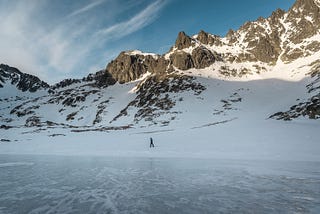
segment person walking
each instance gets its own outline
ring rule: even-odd
[[[150,138],[150,148],[153,148],[154,146],[153,140],[154,139]]]

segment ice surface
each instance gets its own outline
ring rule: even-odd
[[[29,166],[33,165],[33,163],[27,162],[9,162],[5,163],[0,163],[0,168],[4,167],[8,167],[23,166]]]
[[[0,163],[16,161],[35,164],[1,168],[0,179],[0,213],[118,213],[277,213],[320,213],[320,177],[319,162],[260,161],[187,159],[171,158],[114,158],[51,156],[40,156],[0,155]]]

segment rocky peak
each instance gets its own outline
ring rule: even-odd
[[[286,40],[284,43],[284,53],[281,59],[286,62],[290,62],[303,56],[309,52],[314,52],[320,50],[320,41],[314,41],[311,43],[292,49],[288,44],[292,43],[296,45],[302,44],[306,40],[304,39],[310,38],[318,33],[320,28],[320,7],[319,0],[297,0],[294,4],[289,10],[285,20],[283,22],[290,26],[285,36]]]
[[[230,29],[227,34],[226,36],[227,40],[231,43],[235,43],[237,41],[236,32],[232,29]]]
[[[137,79],[143,74],[147,72],[147,70],[146,66],[142,63],[143,61],[144,56],[138,55],[131,55],[126,52],[121,52],[117,58],[113,60],[107,65],[106,69],[115,79],[121,83],[128,82]]]
[[[221,39],[220,37],[216,35],[212,35],[202,30],[198,33],[197,38],[197,40],[203,44],[208,45],[216,45],[218,46],[222,44]]]
[[[260,17],[260,18],[253,22],[247,22],[236,31],[230,30],[226,36],[229,45],[237,45],[242,46],[244,50],[248,53],[243,56],[235,56],[242,59],[239,61],[259,61],[274,64],[280,56],[284,62],[291,62],[302,56],[309,51],[313,52],[320,49],[320,42],[314,41],[313,44],[308,44],[304,47],[292,49],[292,43],[298,45],[305,41],[305,39],[310,38],[319,32],[320,24],[320,0],[297,0],[287,13],[284,10],[278,9],[272,13],[271,17],[265,18]]]
[[[247,22],[243,25],[235,32],[230,30],[227,36],[230,45],[238,45],[244,49],[247,53],[246,54],[237,56],[240,59],[237,61],[259,61],[267,63],[273,64],[277,61],[279,56],[281,53],[280,40],[280,36],[281,28],[276,26],[280,23],[276,16],[281,16],[282,11],[274,12],[274,17],[266,19],[261,17],[253,22]],[[273,19],[273,25],[269,20]]]
[[[300,12],[304,11],[310,13],[314,13],[319,11],[319,5],[320,1],[318,0],[297,0],[294,4],[290,9],[289,12]]]
[[[210,38],[208,33],[202,30],[198,33],[197,39],[202,43],[205,44],[209,44],[209,38]]]
[[[175,43],[175,47],[179,50],[181,50],[185,48],[187,48],[191,46],[192,46],[192,38],[191,38],[182,31],[183,32],[179,32],[178,36]]]
[[[272,16],[271,14],[270,19],[272,24],[278,22],[280,18],[281,19],[285,14],[287,12],[283,10],[278,8],[276,11],[272,12]]]
[[[106,68],[106,72],[110,73],[114,79],[120,83],[124,83],[128,82],[133,81],[139,78],[144,74],[148,72],[155,73],[161,73],[165,72],[170,62],[162,56],[162,57],[149,54],[145,54],[141,52],[135,51],[129,51],[127,52],[121,52],[117,58],[109,63]]]
[[[33,75],[23,73],[19,70],[16,68],[8,66],[9,65],[0,64],[0,88],[4,87],[3,86],[2,84],[6,82],[10,82],[11,84],[16,86],[18,90],[20,90],[24,92],[27,91],[31,92],[35,92],[38,90],[44,89],[48,89],[50,87],[49,86],[46,82],[42,81],[37,77]]]
[[[305,21],[312,22],[312,23],[315,27],[319,27],[320,25],[320,5],[319,0],[297,0],[293,6],[289,9],[288,14],[288,19],[292,22],[296,21],[296,25],[297,24],[303,25]]]

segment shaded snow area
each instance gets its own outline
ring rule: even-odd
[[[214,213],[320,213],[320,197],[319,162],[305,162],[269,161],[215,160],[172,158],[119,158],[46,156],[0,155],[0,213],[119,213]]]
[[[319,126],[316,122],[310,123],[303,121],[292,122],[264,121],[255,124],[255,126],[246,126],[246,120],[242,121],[235,119],[236,120],[210,126],[210,124],[203,127],[177,130],[162,128],[156,128],[145,130],[141,129],[137,130],[115,131],[109,133],[101,132],[69,133],[69,130],[53,130],[56,136],[49,136],[37,133],[31,133],[15,136],[12,129],[4,133],[12,136],[25,138],[18,141],[0,143],[0,154],[27,154],[82,155],[125,157],[178,157],[232,159],[255,160],[289,160],[312,161],[320,161]],[[149,137],[153,137],[155,144],[155,149],[149,149]]]

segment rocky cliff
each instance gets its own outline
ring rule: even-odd
[[[177,37],[175,44],[166,55],[149,55],[140,53],[136,51],[128,52],[123,52],[107,66],[106,71],[110,72],[115,79],[122,83],[128,82],[139,78],[148,71],[152,73],[164,72],[177,70],[200,69],[208,67],[217,61],[228,63],[261,62],[271,66],[276,64],[278,60],[286,63],[290,63],[302,57],[309,56],[320,50],[320,41],[311,37],[318,35],[320,26],[320,12],[318,0],[297,0],[288,12],[279,9],[272,13],[270,17],[266,18],[259,17],[256,21],[246,23],[237,30],[230,30],[228,34],[223,38],[219,36],[210,34],[202,30],[198,34],[191,37],[184,32],[180,32]],[[257,69],[253,72],[260,72],[262,69]],[[247,67],[246,70],[254,70]],[[226,75],[230,75],[229,71]]]

